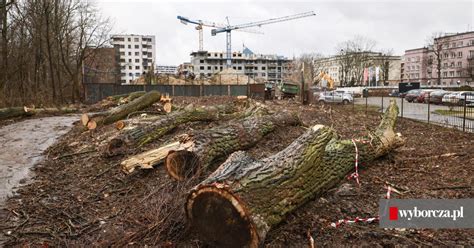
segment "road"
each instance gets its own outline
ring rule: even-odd
[[[403,117],[423,121],[428,121],[428,114],[430,123],[442,125],[443,126],[454,127],[462,130],[463,123],[463,119],[459,117],[448,116],[444,115],[439,115],[433,111],[440,109],[449,110],[449,107],[440,105],[431,104],[429,105],[430,111],[428,111],[428,104],[416,103],[410,103],[404,100],[403,105]],[[372,105],[382,107],[382,97],[369,97],[367,100],[368,105]],[[401,112],[401,100],[403,100],[399,98],[383,97],[383,104],[384,108],[388,106],[390,99],[396,99]],[[466,119],[466,131],[474,132],[474,121]],[[355,98],[355,104],[366,104],[366,99],[364,98]],[[399,114],[402,116],[402,113]]]
[[[47,117],[43,118],[31,119],[19,122],[6,126],[0,127],[0,206],[2,206],[9,195],[13,194],[15,187],[25,184],[31,176],[30,168],[41,161],[43,152],[50,146],[62,135],[68,132],[72,127],[73,122],[77,121],[79,117],[75,115],[73,116]]]

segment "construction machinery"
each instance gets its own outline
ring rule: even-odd
[[[226,33],[226,68],[230,68],[232,63],[231,48],[231,32],[234,30],[244,29],[254,27],[260,27],[264,25],[281,22],[297,19],[303,18],[316,15],[313,11],[309,11],[311,12],[306,12],[294,15],[287,16],[265,20],[263,21],[253,22],[237,25],[230,25],[227,17],[227,26],[214,29],[211,30],[211,34],[214,36],[220,33]]]
[[[320,84],[321,87],[325,87],[330,90],[333,90],[334,88],[334,81],[330,75],[323,71],[321,71],[318,76],[318,78],[323,80],[323,84]],[[325,86],[324,84],[325,81]]]

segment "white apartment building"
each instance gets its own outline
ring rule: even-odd
[[[287,63],[291,61],[282,56],[274,55],[255,54],[245,46],[242,52],[232,52],[232,69],[236,71],[239,74],[244,74],[252,78],[278,83],[282,81],[287,69]],[[193,73],[197,76],[210,76],[223,70],[226,69],[226,56],[224,52],[217,52],[200,51],[191,53],[191,62]]]
[[[112,35],[111,40],[113,46],[119,50],[120,78],[120,82],[123,84],[131,84],[149,70],[154,70],[155,56],[156,52],[155,41],[155,36],[151,35],[132,35]]]
[[[178,66],[164,65],[157,65],[156,68],[155,72],[158,74],[167,74],[172,75],[177,74],[178,70]]]

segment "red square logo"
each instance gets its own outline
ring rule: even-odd
[[[393,221],[398,220],[398,207],[390,207],[389,210],[389,220]]]

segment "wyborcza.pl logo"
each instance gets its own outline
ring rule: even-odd
[[[380,226],[391,228],[474,228],[474,199],[385,199],[379,201]]]

